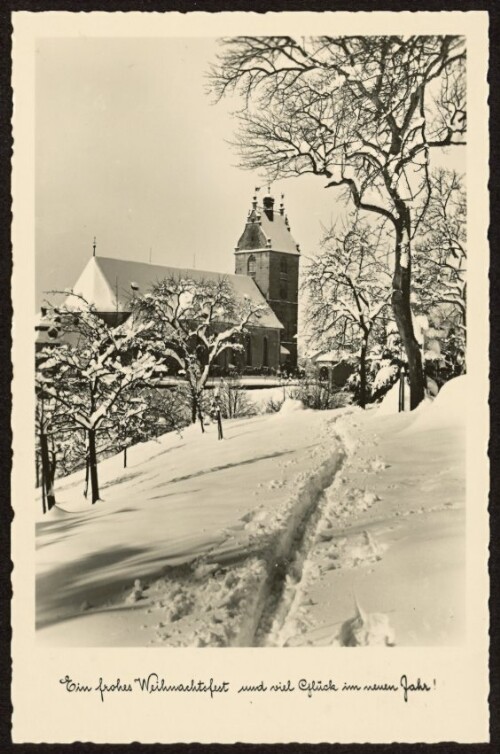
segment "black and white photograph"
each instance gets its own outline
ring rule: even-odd
[[[486,333],[471,352],[471,327],[483,327],[486,289],[469,293],[471,269],[488,274],[481,224],[471,242],[471,213],[480,218],[482,190],[471,192],[471,135],[478,113],[468,120],[471,79],[468,38],[443,22],[439,34],[407,28],[358,32],[359,24],[337,26],[333,15],[320,28],[263,32],[215,33],[141,35],[130,23],[128,34],[44,32],[34,40],[33,204],[34,301],[27,287],[22,307],[29,313],[34,364],[31,450],[21,472],[31,479],[31,499],[22,500],[34,526],[33,646],[56,659],[58,651],[134,650],[217,649],[220,662],[231,664],[231,649],[263,649],[262,664],[271,649],[298,650],[335,653],[344,663],[375,648],[381,669],[404,649],[463,651],[471,642],[469,527],[472,502],[486,517],[487,499],[467,493],[474,404],[479,424],[488,406],[477,353],[486,359]]]

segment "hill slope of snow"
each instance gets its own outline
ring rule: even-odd
[[[59,482],[56,491],[58,506],[37,522],[37,612],[39,641],[52,645],[286,646],[310,644],[358,645],[363,644],[451,644],[463,639],[464,565],[464,466],[463,429],[437,421],[428,431],[410,431],[419,414],[384,415],[376,409],[365,412],[350,408],[324,412],[297,409],[286,401],[280,414],[224,422],[225,439],[218,442],[216,426],[210,424],[204,436],[196,426],[129,450],[129,467],[123,470],[121,455],[102,462],[99,468],[103,500],[92,506],[82,498],[82,472]]]

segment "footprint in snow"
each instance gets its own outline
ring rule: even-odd
[[[285,483],[283,480],[271,480],[271,481],[268,485],[269,490],[270,489],[278,489],[283,487]]]
[[[389,464],[388,464],[380,458],[376,456],[376,458],[372,460],[368,468],[372,471],[378,471],[383,470],[389,468]]]
[[[193,576],[195,580],[200,581],[211,575],[220,567],[218,563],[214,563],[210,564],[201,564],[196,567],[193,572]]]
[[[140,580],[136,579],[134,583],[134,587],[127,597],[125,601],[129,604],[137,603],[135,602],[139,601],[143,596],[143,588]]]
[[[361,566],[381,560],[383,554],[386,549],[385,545],[377,543],[368,531],[364,531],[360,537],[357,537],[349,541],[344,538],[334,543],[327,555],[331,562],[326,565],[326,570],[346,569]]]

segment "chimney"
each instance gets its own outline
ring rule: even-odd
[[[273,222],[274,208],[274,197],[270,195],[270,191],[263,199],[263,203],[264,211],[269,220]]]

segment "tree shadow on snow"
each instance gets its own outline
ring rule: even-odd
[[[261,461],[292,454],[295,451],[287,450],[285,451],[277,452],[257,457],[253,457],[249,459],[226,464],[213,467],[196,472],[195,473],[173,478],[161,483],[158,487],[164,486],[164,484],[181,482],[215,472],[222,471],[233,468],[257,463]]]
[[[133,578],[123,566],[129,560],[147,552],[147,548],[122,547],[90,554],[86,557],[67,564],[60,564],[53,570],[38,576],[36,580],[36,600],[39,613],[36,624],[37,629],[43,627],[81,611],[84,600],[88,599],[91,590],[90,599],[99,602],[115,593],[120,589],[132,585]]]

